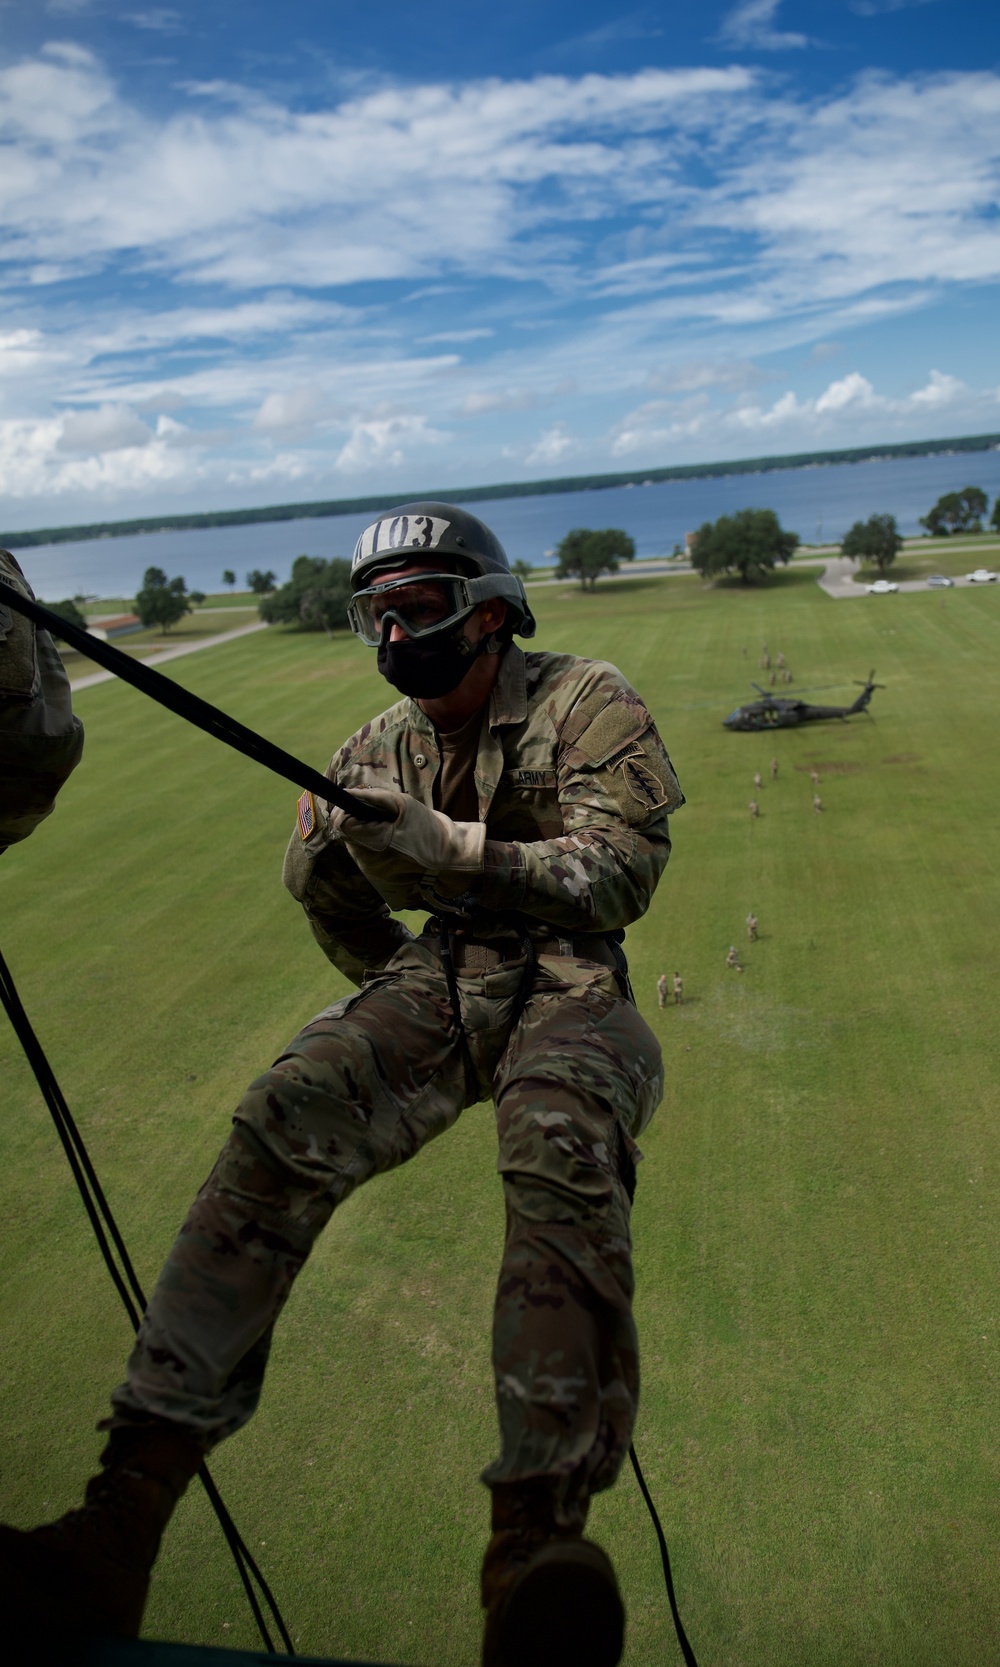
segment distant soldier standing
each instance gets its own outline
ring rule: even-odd
[[[770,773],[772,781],[777,780],[778,770],[778,761],[776,757],[772,757],[770,764]]]
[[[736,970],[742,973],[743,969],[735,945],[731,945],[726,958],[726,968]]]
[[[757,940],[758,928],[758,921],[756,916],[751,910],[746,919],[747,932],[749,942],[753,943]]]
[[[821,798],[818,792],[813,795],[813,811],[818,813],[823,811],[823,806]]]
[[[683,1001],[683,981],[678,971],[675,971],[673,978],[673,995],[675,1005],[681,1005]]]
[[[762,787],[762,776],[759,770],[753,774],[753,784],[756,790],[760,790]]]
[[[666,972],[662,972],[657,981],[657,991],[658,1005],[660,1009],[664,1009],[667,1005],[668,985],[668,980]]]
[[[778,652],[776,656],[776,661],[775,661],[777,668],[783,670],[786,665],[785,657],[783,652]]]
[[[759,817],[759,806],[756,800],[752,799],[749,804],[749,811],[752,819]]]
[[[820,776],[816,767],[813,767],[810,773],[812,785],[817,788],[820,784]]]

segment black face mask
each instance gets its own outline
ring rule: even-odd
[[[400,692],[417,700],[441,698],[456,689],[480,654],[487,651],[490,638],[484,637],[475,645],[461,633],[442,639],[435,636],[419,639],[404,639],[383,644],[378,648],[377,663],[379,672]]]

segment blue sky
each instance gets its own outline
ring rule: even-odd
[[[979,0],[761,0],[616,7],[561,0],[343,2],[182,0],[172,6],[97,0],[0,0],[0,523],[6,528],[614,470],[1000,429],[1000,10]]]

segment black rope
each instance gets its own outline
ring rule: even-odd
[[[641,1471],[633,1443],[629,1450],[629,1456],[643,1497],[653,1521],[659,1544],[668,1597],[676,1633],[686,1667],[698,1667],[695,1656],[682,1624],[677,1607],[672,1578],[666,1541],[655,1507]]]
[[[23,596],[9,584],[4,584],[0,594],[4,603],[66,641],[93,660],[189,722],[286,779],[365,822],[392,821],[392,813],[354,796],[308,765],[223,712],[150,667],[64,620],[40,603]]]
[[[0,999],[35,1076],[54,1123],[107,1268],[134,1330],[138,1331],[146,1299],[114,1217],[93,1166],[81,1134],[21,1002],[9,969],[0,953]],[[197,1471],[230,1547],[252,1611],[266,1649],[274,1654],[273,1642],[249,1577],[253,1575],[266,1601],[288,1655],[295,1655],[290,1636],[269,1586],[236,1527],[204,1462]],[[120,1268],[111,1249],[112,1243],[121,1262]]]

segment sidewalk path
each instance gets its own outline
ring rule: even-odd
[[[158,667],[168,662],[204,649],[211,648],[261,630],[269,629],[265,621],[255,621],[230,631],[161,651],[142,660],[145,666]],[[72,681],[70,687],[72,693],[115,679],[116,674],[106,670],[101,670]]]

